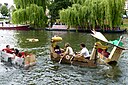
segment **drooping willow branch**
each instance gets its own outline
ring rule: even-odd
[[[16,6],[16,8],[17,8],[15,12],[13,12],[12,17],[12,22],[16,24],[29,24],[35,27],[44,27],[46,26],[47,18],[45,14],[46,6],[46,0],[14,0],[14,2]]]
[[[112,29],[114,27],[119,27],[121,25],[122,17],[124,6],[125,0],[71,0],[74,4],[70,7],[66,9],[61,10],[60,13],[60,20],[70,26],[79,26],[87,28],[89,28],[90,25],[91,27],[92,28],[96,28],[97,26],[101,28],[105,28],[103,27],[107,26]]]

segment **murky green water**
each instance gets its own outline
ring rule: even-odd
[[[118,63],[118,65],[114,68],[109,67],[111,66],[106,66],[102,65],[97,67],[98,68],[84,68],[76,66],[62,64],[54,63],[50,60],[49,50],[50,42],[50,38],[54,35],[58,35],[62,37],[63,41],[59,43],[59,44],[62,48],[65,42],[69,42],[75,51],[77,51],[81,48],[79,48],[79,43],[84,42],[91,53],[91,51],[93,47],[93,45],[97,40],[93,38],[90,34],[82,33],[62,32],[57,32],[37,31],[14,31],[0,30],[0,40],[1,44],[0,45],[0,49],[4,48],[8,43],[11,47],[18,48],[22,51],[27,51],[36,54],[37,60],[37,65],[26,70],[17,67],[11,66],[6,65],[1,62],[0,63],[0,85],[128,85],[128,52],[127,50],[123,52],[122,56]],[[127,41],[128,43],[128,35],[126,34],[105,34],[106,38],[110,40],[117,39],[121,35],[125,36],[124,37],[123,41],[126,48],[127,47],[128,49]],[[38,38],[40,42],[30,42],[26,40],[28,38]]]

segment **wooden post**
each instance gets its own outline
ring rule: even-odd
[[[95,44],[92,51],[90,58],[90,60],[94,60],[97,52],[95,51],[97,51],[96,46],[96,42]]]
[[[24,59],[25,65],[29,65],[30,63],[30,56],[28,55],[24,58],[25,60]]]
[[[114,46],[114,47],[111,52],[108,58],[109,61],[118,61],[119,58],[121,54],[124,49],[119,47]],[[117,44],[118,46],[121,40],[122,40],[123,36],[120,36],[120,38]]]
[[[110,54],[108,58],[110,61],[118,61],[119,58],[123,50],[124,49],[122,49],[118,47],[114,46],[114,47]]]

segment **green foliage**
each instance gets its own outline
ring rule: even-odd
[[[54,20],[59,18],[59,10],[62,10],[62,8],[66,8],[65,9],[69,6],[71,6],[71,2],[68,0],[55,0],[48,6],[49,12],[50,10],[49,14],[50,14],[52,19]]]
[[[12,16],[13,18],[12,19],[13,23],[18,24],[26,24],[24,23],[28,24],[27,23],[35,27],[45,27],[46,21],[47,21],[47,17],[45,16],[43,8],[40,6],[34,5],[36,4],[32,4],[29,6],[25,8],[27,9],[20,9],[14,12]]]
[[[43,8],[45,12],[46,8],[46,1],[48,0],[14,0],[14,2],[16,6],[17,9],[21,9],[20,8],[24,9],[32,4],[36,4],[36,5],[44,7]]]
[[[45,14],[46,6],[46,0],[14,0],[14,4],[15,3],[17,9],[15,9],[17,10],[13,12],[12,17],[12,22],[16,24],[30,24],[32,27],[37,28],[41,28],[39,27],[44,28],[46,26],[47,18]]]
[[[8,8],[4,5],[3,5],[0,10],[2,15],[4,16],[8,16],[8,12],[9,12]]]
[[[94,28],[98,26],[102,28],[105,28],[103,27],[108,26],[112,28],[113,27],[117,27],[121,25],[123,11],[125,0],[72,0],[70,1],[74,3],[72,6],[73,7],[69,7],[66,9],[64,9],[60,11],[60,20],[65,23],[69,25],[70,26],[80,26],[88,28],[90,25],[90,28]]]

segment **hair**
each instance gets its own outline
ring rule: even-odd
[[[59,49],[61,48],[57,45],[56,44],[55,49]]]
[[[83,47],[85,47],[85,44],[81,43],[80,45]]]
[[[11,45],[6,45],[6,49],[7,48]]]
[[[19,51],[18,49],[15,49],[15,54],[18,55]]]
[[[22,55],[22,53],[19,53],[18,56],[21,57]]]
[[[65,47],[69,47],[70,45],[71,44],[67,43],[66,42]]]

